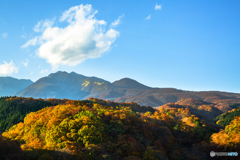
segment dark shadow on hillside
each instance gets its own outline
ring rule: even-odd
[[[228,148],[225,146],[220,146],[212,142],[211,142],[210,138],[213,133],[218,133],[220,130],[214,126],[214,127],[209,130],[203,130],[205,129],[196,127],[193,131],[187,132],[171,129],[171,131],[176,139],[180,147],[180,148],[184,148],[183,151],[185,151],[185,154],[192,154],[200,160],[239,160],[240,158],[239,153],[240,155],[239,149],[237,148]],[[217,156],[211,157],[210,154],[211,151],[218,152],[238,152],[238,156]],[[169,156],[172,153],[168,153]]]

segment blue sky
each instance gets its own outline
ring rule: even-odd
[[[145,0],[137,1],[122,0],[116,1],[105,0],[101,1],[77,1],[73,0],[69,1],[58,0],[46,1],[47,0],[35,1],[0,0],[0,76],[11,76],[16,78],[36,80],[51,73],[59,71],[76,72],[83,75],[100,77],[111,82],[126,77],[131,78],[151,87],[171,87],[186,90],[200,91],[205,90],[216,90],[240,93],[239,79],[240,61],[240,0],[229,1],[225,0],[199,1],[186,0],[182,1],[173,0],[169,1],[149,1]]]

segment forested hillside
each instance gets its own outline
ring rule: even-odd
[[[0,100],[0,131],[4,131],[9,129],[12,126],[20,122],[23,122],[24,117],[29,113],[32,112],[37,111],[43,108],[48,106],[52,106],[60,103],[64,103],[64,100],[50,99],[45,100],[41,99],[37,99],[20,97],[1,97]]]
[[[225,126],[230,124],[230,123],[236,116],[240,116],[240,103],[235,104],[229,106],[235,109],[231,109],[233,110],[227,112],[220,115],[214,119],[213,118],[213,122],[214,122],[219,125]]]
[[[38,111],[27,114],[23,121],[13,126],[4,132],[0,138],[0,157],[12,159],[15,157],[22,159],[90,159],[142,160],[150,160],[167,159],[171,160],[186,159],[209,159],[209,149],[229,149],[233,151],[239,150],[239,118],[236,117],[228,127],[227,125],[224,132],[220,130],[222,127],[206,120],[193,114],[190,108],[175,105],[170,105],[167,107],[162,107],[156,110],[150,107],[144,107],[140,106],[135,103],[119,103],[93,98],[84,101],[62,100],[52,99],[44,100],[28,99],[16,97],[14,98],[5,98],[6,102],[26,103],[41,102],[49,107],[39,107]],[[226,139],[225,143],[220,140],[224,135]]]
[[[59,104],[64,104],[70,100],[66,99],[51,99],[53,98],[45,99],[40,99],[42,98],[36,99],[32,98],[16,97],[1,97],[0,100],[0,131],[4,131],[7,130],[14,125],[20,122],[23,122],[24,118],[28,113],[37,111],[43,108],[50,106],[55,106]],[[142,107],[137,104],[133,102],[127,105],[131,106],[132,110],[136,112],[144,112],[148,111],[153,112],[156,110],[149,106],[147,107]],[[120,105],[118,104],[125,105],[127,104],[123,103],[117,103],[108,101],[98,100],[97,102],[98,104],[102,104],[108,106],[113,106],[115,107]],[[96,99],[90,98],[89,99],[90,101],[86,100],[82,102],[85,102],[95,103]]]

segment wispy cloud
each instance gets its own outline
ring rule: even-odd
[[[5,38],[7,38],[8,34],[9,33],[4,32],[6,33],[2,33],[2,37]]]
[[[21,48],[25,48],[31,45],[35,46],[37,44],[39,37],[36,37],[28,41],[22,46],[21,47]]]
[[[39,73],[43,74],[49,71],[47,70],[41,70],[41,72]]]
[[[57,69],[59,65],[67,65],[74,66],[85,61],[86,59],[99,57],[105,52],[109,50],[111,45],[115,40],[120,33],[112,28],[106,31],[104,29],[107,23],[103,20],[98,20],[94,17],[97,11],[93,9],[91,5],[80,5],[72,7],[64,12],[58,21],[62,22],[66,21],[69,25],[63,28],[57,27],[52,27],[53,21],[45,20],[47,21],[40,21],[34,28],[34,32],[41,32],[41,35],[32,39],[28,41],[22,47],[24,48],[33,45],[40,44],[40,47],[36,50],[38,57],[43,58],[47,60],[47,62],[51,64],[53,69]]]
[[[27,59],[23,62],[22,63],[26,68],[28,66],[29,60]]]
[[[18,73],[18,69],[12,61],[9,63],[8,63],[4,61],[4,64],[1,64],[0,67],[0,76],[7,75],[13,73],[13,72]]]
[[[31,75],[35,72],[31,72],[30,75]]]
[[[149,15],[144,19],[149,20],[151,19],[151,15]]]
[[[121,18],[123,18],[124,14],[120,16],[119,15],[118,19],[117,19],[113,22],[111,23],[111,27],[115,27],[119,25],[121,22]]]
[[[55,18],[52,20],[46,19],[44,22],[43,20],[38,22],[37,25],[34,26],[33,30],[36,32],[42,32],[47,28],[51,28],[54,23],[55,19]]]
[[[155,10],[161,10],[162,8],[162,6],[157,4],[155,6]]]
[[[22,35],[21,34],[21,38],[23,38],[23,39],[27,38],[27,34],[26,33]]]

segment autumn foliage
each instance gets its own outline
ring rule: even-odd
[[[13,148],[17,145],[20,147],[15,151],[25,159],[74,159],[99,160],[103,159],[114,160],[150,160],[169,159],[173,160],[184,159],[208,159],[210,154],[204,152],[210,146],[223,146],[227,149],[235,150],[239,149],[240,139],[240,117],[236,117],[224,130],[219,131],[219,126],[204,120],[193,114],[190,108],[183,108],[179,105],[171,104],[168,108],[160,107],[157,111],[150,107],[142,107],[134,103],[118,103],[92,98],[88,100],[80,101],[51,99],[45,100],[39,99],[38,101],[50,102],[52,105],[30,113],[25,116],[24,121],[16,124],[2,134],[0,141],[0,147],[7,144]],[[32,99],[25,99],[25,103],[38,100]],[[23,101],[23,99],[15,98],[14,101]]]

